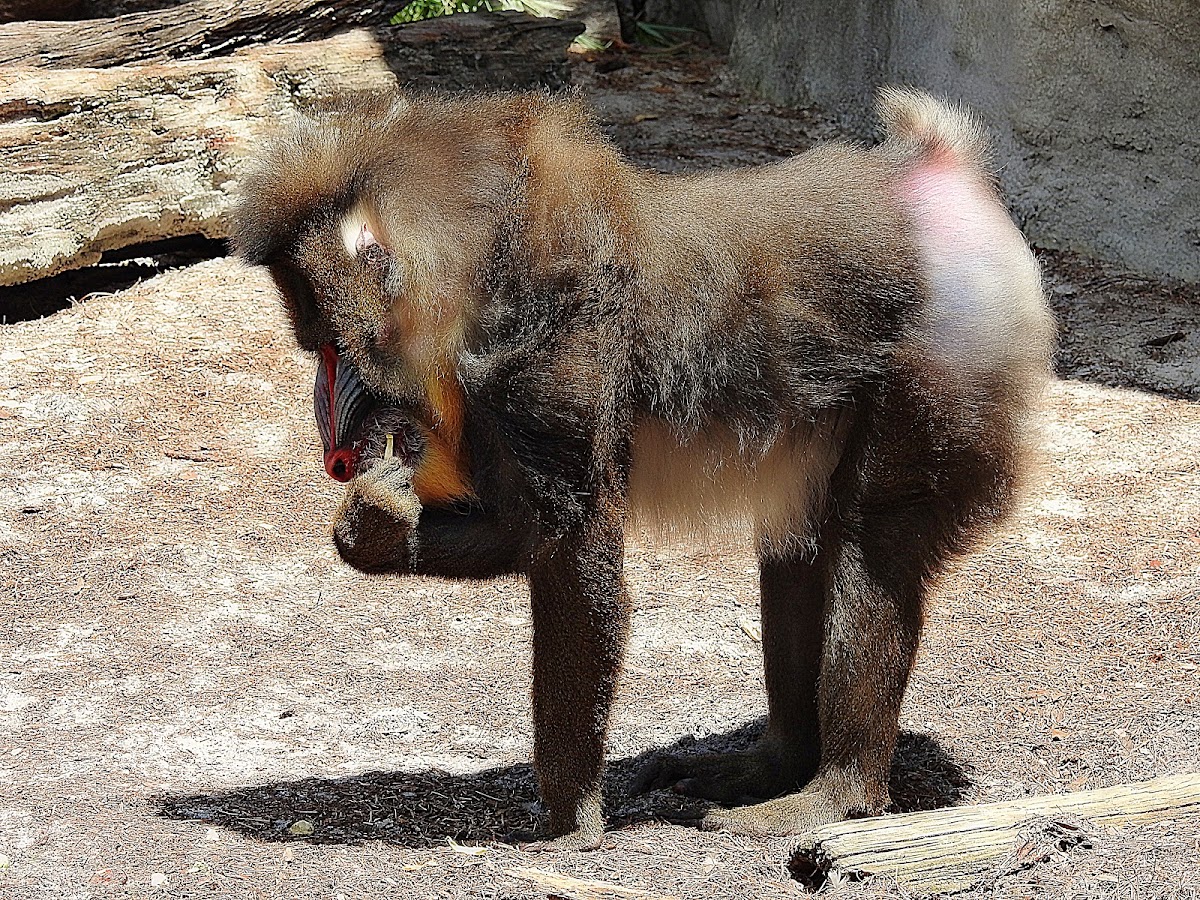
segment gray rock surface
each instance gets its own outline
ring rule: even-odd
[[[776,102],[823,104],[864,138],[872,132],[871,97],[881,83],[910,83],[969,104],[986,120],[996,139],[998,173],[1013,209],[1030,239],[1041,246],[1080,251],[1142,271],[1200,281],[1200,119],[1200,5],[1193,0],[864,0],[805,0],[650,0],[648,17],[702,28],[730,52],[732,68],[746,84]]]

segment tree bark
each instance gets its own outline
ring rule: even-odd
[[[403,84],[456,90],[495,87],[563,86],[567,81],[564,50],[583,29],[578,22],[535,18],[518,13],[448,16],[402,26],[387,25],[395,4],[376,0],[195,0],[167,10],[129,14],[109,19],[65,22],[26,21],[0,26],[0,65],[47,67],[99,67],[221,57],[240,49],[271,43],[288,43],[320,39],[361,26],[373,27],[388,60]]]
[[[1008,860],[1017,867],[1032,865],[1056,850],[1086,842],[1086,834],[1064,818],[1080,819],[1100,825],[1113,826],[1179,819],[1193,822],[1192,828],[1200,828],[1200,775],[1165,776],[1145,782],[1069,794],[1040,796],[1011,801],[838,822],[818,829],[795,851],[789,867],[797,878],[815,889],[827,881],[856,880],[874,874],[894,877],[905,889],[926,894],[970,889]]]
[[[27,19],[67,19],[82,13],[84,9],[83,0],[0,0],[0,22],[9,22]]]
[[[160,9],[181,4],[184,0],[0,0],[0,23],[32,19],[43,20],[67,20],[83,18],[104,18],[131,12]]]
[[[679,900],[677,898],[654,894],[644,890],[631,888],[590,879],[582,879],[546,870],[528,867],[508,868],[504,874],[535,884],[540,889],[547,892],[550,897],[566,900]]]
[[[355,27],[386,24],[394,8],[383,0],[196,0],[167,9],[133,13],[110,18],[75,21],[21,21],[0,26],[0,65],[59,67],[98,67],[189,58],[208,58],[227,55],[238,49],[271,42],[281,43],[320,39]]]

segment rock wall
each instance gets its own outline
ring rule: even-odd
[[[1200,281],[1200,4],[1197,0],[649,0],[648,17],[704,29],[730,51],[732,67],[745,83],[777,102],[816,102],[838,115],[850,129],[866,137],[872,130],[871,97],[881,83],[909,83],[970,104],[986,121],[996,138],[998,174],[1015,213],[1030,239],[1042,246],[1075,250],[1118,262],[1135,270]]]

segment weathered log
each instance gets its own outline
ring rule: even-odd
[[[130,14],[109,19],[72,22],[21,22],[0,26],[0,64],[60,68],[99,67],[227,56],[237,50],[266,44],[316,40],[360,26],[372,26],[402,84],[456,90],[494,87],[563,86],[566,82],[565,49],[584,28],[577,22],[535,18],[518,13],[442,17],[404,26],[386,25],[395,5],[372,0],[195,0],[167,10]]]
[[[256,48],[225,59],[103,69],[0,69],[0,223],[0,285],[18,284],[95,262],[106,251],[144,242],[190,235],[224,238],[238,167],[254,139],[291,108],[316,104],[344,92],[385,90],[399,81],[414,86],[525,86],[546,84],[579,25],[504,14],[449,17],[438,30],[414,26],[384,30],[384,44],[363,30],[315,43]]]
[[[378,0],[196,0],[167,9],[132,13],[111,18],[74,21],[21,21],[0,26],[0,64],[51,67],[97,67],[228,55],[236,50],[261,44],[317,40],[355,27],[386,24],[394,6]]]
[[[533,883],[553,897],[569,900],[678,900],[678,898],[655,894],[639,889],[630,888],[590,879],[581,879],[555,872],[534,868],[523,867],[506,869],[504,874]]]
[[[1165,776],[1145,782],[1068,794],[1048,795],[1001,802],[839,822],[818,829],[794,852],[790,865],[793,875],[813,887],[827,880],[858,879],[875,874],[895,877],[907,890],[927,894],[969,889],[994,870],[1006,857],[1015,856],[1020,862],[1029,852],[1022,849],[1033,832],[1053,830],[1056,819],[1081,819],[1104,827],[1188,818],[1200,828],[1200,775]],[[1084,839],[1071,825],[1059,830],[1068,845]]]
[[[103,18],[125,13],[177,6],[185,0],[0,0],[0,23],[30,19],[53,20],[63,20],[83,18]]]
[[[194,234],[223,238],[239,163],[265,127],[302,101],[316,101],[344,91],[385,89],[395,83],[373,38],[360,32],[309,45],[261,48],[226,60],[105,69],[0,71],[0,207],[0,285],[16,284],[95,262],[104,251],[150,240]]]
[[[66,19],[79,14],[83,8],[82,0],[0,0],[0,22],[19,21],[25,19]]]

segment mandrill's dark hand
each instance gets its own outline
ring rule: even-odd
[[[355,568],[367,573],[411,572],[415,560],[417,526],[422,506],[413,488],[413,469],[397,457],[384,457],[349,482],[343,501],[335,516],[333,528],[334,543],[343,560]]]

